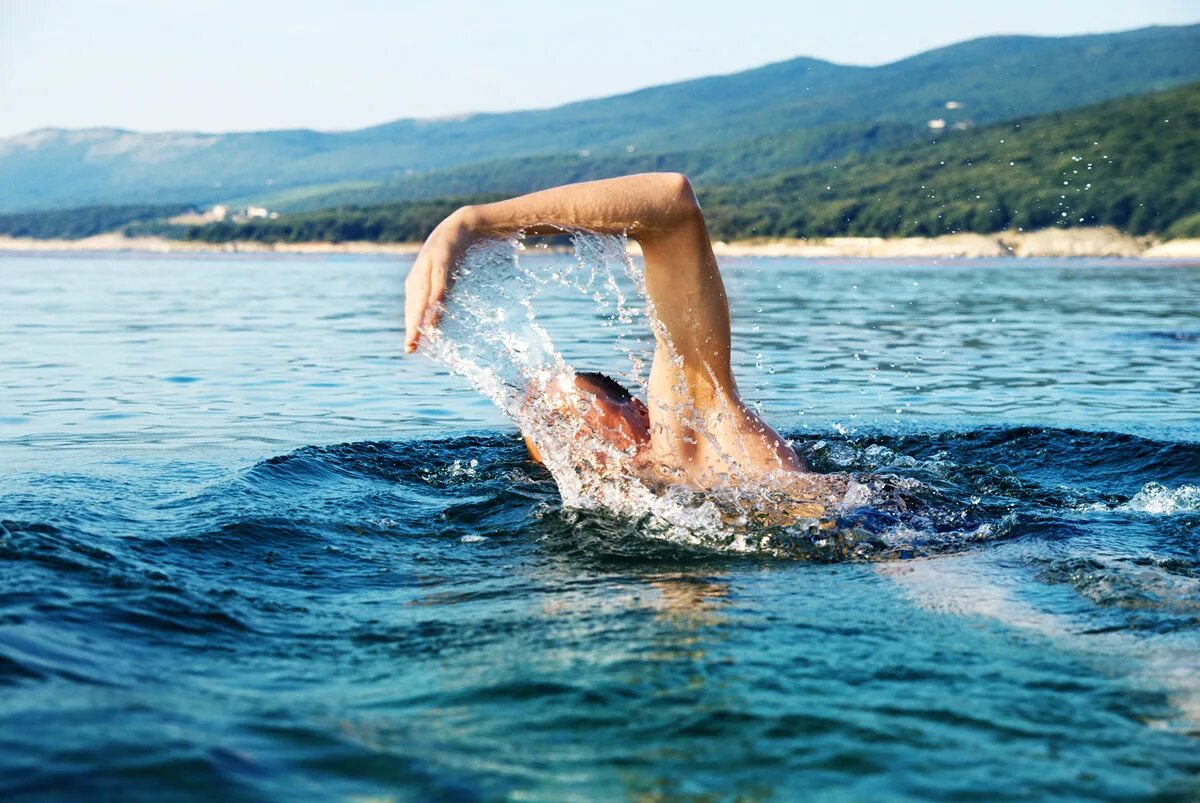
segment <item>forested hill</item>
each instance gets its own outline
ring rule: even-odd
[[[1110,225],[1132,233],[1200,237],[1200,96],[1200,82],[1173,90],[961,132],[944,140],[912,144],[871,155],[827,163],[766,178],[724,185],[697,186],[714,238],[935,235],[964,231],[991,232],[1013,229]],[[137,231],[210,241],[253,240],[268,242],[376,240],[385,242],[418,241],[457,204],[491,199],[479,197],[344,207],[285,215],[277,219],[190,227],[143,227]]]
[[[990,232],[1008,229],[1110,225],[1129,233],[1200,237],[1200,87],[1200,82],[1173,90],[1109,102],[1081,110],[1022,119],[869,156],[792,171],[768,178],[710,188],[702,196],[714,237],[871,235],[931,236],[960,231]]]
[[[402,120],[358,131],[335,133],[301,130],[227,134],[187,132],[149,134],[110,129],[76,131],[44,130],[0,141],[0,210],[142,203],[203,204],[231,199],[320,197],[329,191],[368,191],[375,198],[423,195],[405,188],[406,178],[472,164],[524,157],[622,159],[629,155],[681,154],[743,142],[761,142],[763,156],[746,162],[758,175],[775,170],[894,144],[898,135],[918,136],[932,119],[975,125],[1065,108],[1200,80],[1200,25],[1061,38],[993,37],[958,44],[878,67],[854,67],[802,58],[726,76],[704,78],[539,111],[470,115],[455,119]],[[722,180],[740,180],[735,160]],[[502,187],[475,185],[474,189],[504,191]]]
[[[195,210],[187,205],[119,205],[115,206],[100,206],[0,215],[0,236],[39,239],[80,239],[125,228],[133,223],[154,222]]]
[[[367,205],[399,200],[417,200],[491,192],[514,195],[558,185],[632,173],[666,171],[687,173],[697,183],[709,185],[766,176],[802,166],[848,157],[929,139],[927,126],[894,122],[826,126],[690,150],[659,153],[565,154],[497,160],[407,176],[368,187],[348,187],[276,195],[269,202],[273,209],[299,211],[347,205]]]

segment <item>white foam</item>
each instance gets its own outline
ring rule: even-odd
[[[1152,515],[1175,515],[1185,513],[1200,512],[1200,486],[1186,485],[1170,488],[1157,482],[1146,483],[1132,498],[1123,504],[1111,506],[1098,502],[1081,505],[1075,509],[1084,512],[1107,512],[1136,513]]]
[[[1147,483],[1133,498],[1116,509],[1118,510],[1145,513],[1155,515],[1171,515],[1190,512],[1200,512],[1200,486],[1185,485],[1172,489],[1156,482]]]

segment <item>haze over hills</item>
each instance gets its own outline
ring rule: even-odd
[[[874,153],[720,185],[697,186],[711,234],[717,239],[802,238],[841,236],[935,236],[963,232],[988,233],[1107,225],[1131,234],[1173,238],[1200,238],[1200,120],[1200,81],[1170,90],[1107,101],[1093,106],[990,124],[934,141],[921,140]],[[117,230],[132,236],[154,236],[210,243],[419,242],[458,205],[496,200],[495,194],[319,209],[240,221],[170,220],[180,209],[149,206],[101,207],[0,215],[0,235],[39,238],[80,238]]]
[[[729,75],[682,82],[550,109],[433,120],[401,120],[352,132],[333,133],[302,130],[220,134],[182,132],[147,134],[110,129],[43,130],[0,141],[0,211],[127,203],[209,203],[230,199],[271,197],[274,202],[313,206],[335,200],[431,197],[448,193],[512,189],[496,176],[537,175],[543,161],[559,166],[542,177],[582,172],[585,177],[653,166],[689,169],[687,162],[717,167],[707,180],[731,181],[891,146],[926,135],[929,120],[982,124],[1175,86],[1200,78],[1200,25],[1150,28],[1113,34],[1052,38],[1018,36],[988,37],[943,48],[879,67],[854,67],[801,58]]]

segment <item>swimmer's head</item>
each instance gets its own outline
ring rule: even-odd
[[[581,429],[592,433],[619,449],[625,450],[639,447],[650,440],[649,413],[644,403],[632,395],[629,390],[608,376],[597,372],[579,372],[569,380],[565,377],[548,385],[539,395],[542,404],[548,403],[559,415],[579,416]],[[535,444],[527,436],[524,440],[534,461],[543,462]]]

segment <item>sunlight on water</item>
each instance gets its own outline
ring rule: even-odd
[[[580,239],[605,257],[500,249],[491,276],[467,275],[459,288],[477,307],[448,324],[447,356],[490,386],[495,402],[443,362],[401,356],[402,263],[369,258],[169,257],[10,258],[3,261],[8,301],[0,300],[0,662],[0,799],[394,800],[954,799],[1193,800],[1200,794],[1200,617],[1200,366],[1195,311],[1200,304],[1200,269],[1107,261],[854,262],[783,259],[721,261],[734,315],[734,361],[743,391],[786,434],[813,473],[848,478],[836,533],[726,523],[729,511],[715,500],[709,519],[686,492],[649,489],[615,514],[604,496],[626,480],[534,465],[501,406],[523,403],[526,377],[572,368],[605,369],[636,390],[654,337],[619,243]],[[580,432],[548,430],[572,450]]]

